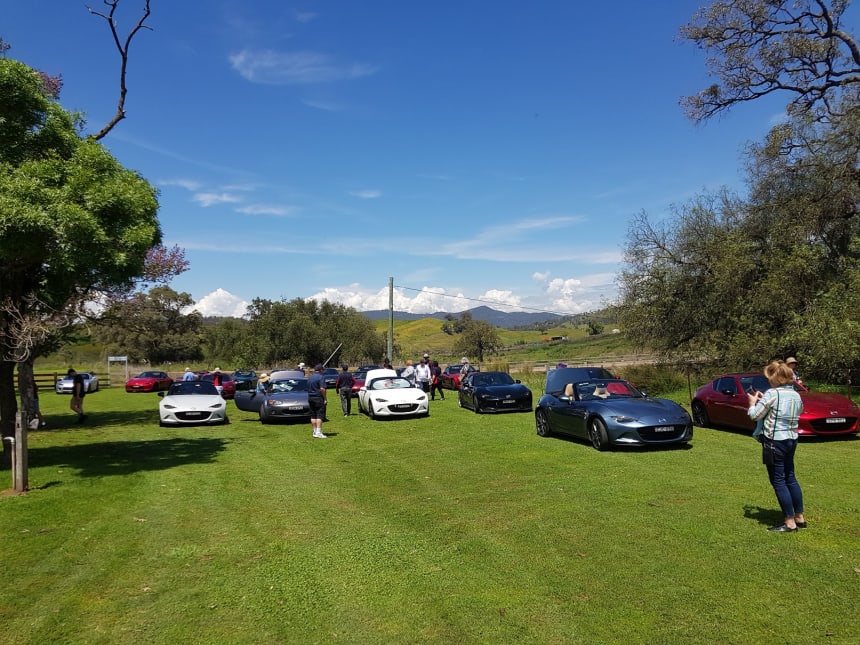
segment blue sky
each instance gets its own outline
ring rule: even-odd
[[[142,31],[132,43],[125,119],[103,142],[126,167],[135,169],[160,189],[160,218],[166,245],[183,247],[192,267],[170,286],[191,294],[203,314],[238,315],[250,299],[325,298],[363,310],[387,308],[389,276],[395,280],[395,309],[415,312],[460,311],[483,304],[502,310],[542,310],[565,314],[594,310],[613,299],[630,217],[643,210],[656,220],[699,193],[726,185],[743,191],[742,152],[747,141],[760,139],[783,111],[783,97],[748,105],[701,127],[687,121],[677,101],[709,83],[703,54],[676,36],[704,0],[581,2],[440,0],[425,3],[397,1],[152,0],[151,31]],[[119,60],[105,22],[89,14],[83,1],[32,0],[3,4],[0,36],[12,46],[9,56],[63,79],[62,105],[86,113],[89,133],[101,128],[116,110]],[[121,0],[119,28],[126,31],[139,19],[140,0]]]

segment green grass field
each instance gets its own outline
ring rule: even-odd
[[[127,393],[116,387],[87,396],[88,423],[76,426],[66,397],[46,392],[40,398],[50,427],[29,434],[30,493],[0,497],[0,643],[855,643],[860,632],[857,592],[860,587],[859,440],[805,442],[799,449],[798,464],[810,528],[792,535],[765,531],[781,517],[753,440],[741,434],[697,429],[692,449],[597,452],[585,443],[536,437],[532,415],[479,416],[458,408],[454,397],[432,403],[429,419],[373,421],[363,416],[342,417],[335,397],[330,395],[328,440],[312,440],[310,425],[264,426],[229,403],[232,424],[222,427],[158,428],[156,395]]]

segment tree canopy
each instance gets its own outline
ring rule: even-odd
[[[39,343],[27,334],[34,321],[53,321],[65,324],[83,312],[85,304],[102,294],[130,288],[138,277],[143,276],[148,253],[162,241],[157,215],[157,190],[137,173],[124,168],[99,142],[81,135],[83,121],[79,115],[64,110],[46,85],[40,73],[15,60],[0,57],[0,185],[0,321],[0,349],[3,359],[0,369],[0,422],[4,436],[12,432],[16,407],[12,374],[23,341]]]
[[[860,171],[860,58],[856,41],[841,23],[848,2],[747,0],[732,0],[707,6],[681,33],[710,51],[709,66],[721,81],[685,101],[691,118],[701,121],[741,103],[781,90],[792,95],[785,121],[774,127],[762,142],[749,145],[747,153],[748,194],[740,197],[725,190],[699,195],[660,221],[642,213],[630,222],[625,253],[626,265],[620,276],[620,318],[635,341],[666,353],[688,352],[714,357],[741,367],[762,363],[771,358],[801,355],[808,366],[827,369],[858,367],[860,352]]]

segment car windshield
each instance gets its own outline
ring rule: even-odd
[[[168,391],[168,396],[195,395],[211,395],[220,396],[216,387],[211,382],[201,381],[182,381],[171,385]]]
[[[307,379],[281,379],[283,380],[270,381],[267,389],[271,392],[306,392],[308,388],[308,383]]]
[[[137,378],[160,378],[164,375],[160,372],[146,371],[138,375]]]
[[[758,374],[760,375],[748,376],[744,376],[740,377],[741,386],[744,392],[752,393],[756,391],[763,392],[767,390],[771,387],[767,379],[764,375]]]
[[[605,380],[601,381],[594,381],[579,383],[575,384],[576,399],[586,401],[591,400],[623,398],[626,397],[639,397],[643,395],[631,385],[625,381],[621,380]]]
[[[502,385],[510,385],[514,384],[514,379],[509,374],[500,372],[498,373],[477,373],[472,379],[472,385],[476,387]]]
[[[462,368],[462,364],[451,365],[447,366],[443,373],[447,374],[459,374]]]
[[[412,384],[406,379],[399,377],[384,377],[372,381],[369,389],[376,390],[401,389],[404,388],[413,388]]]

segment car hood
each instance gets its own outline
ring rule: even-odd
[[[691,423],[690,416],[683,407],[673,401],[666,399],[645,397],[647,398],[633,398],[611,399],[603,401],[588,401],[590,409],[599,409],[604,416],[627,416],[632,417],[646,424],[668,424]]]
[[[810,391],[799,393],[802,400],[805,414],[812,414],[816,416],[857,416],[860,412],[860,407],[845,396],[836,393]]]
[[[513,395],[518,396],[526,393],[530,390],[524,385],[515,383],[516,384],[502,385],[496,385],[476,386],[474,389],[475,392],[481,394],[488,394],[498,396]]]
[[[202,394],[186,394],[180,395],[166,396],[162,398],[161,405],[169,404],[179,408],[193,408],[197,409],[210,407],[218,403],[226,404],[224,400],[220,395]]]

